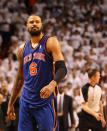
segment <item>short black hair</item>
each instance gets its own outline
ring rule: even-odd
[[[101,72],[97,69],[88,69],[87,73],[88,71],[88,77],[90,78],[96,74],[97,72]]]

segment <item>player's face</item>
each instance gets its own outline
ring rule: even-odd
[[[42,30],[42,22],[40,17],[38,16],[33,15],[29,17],[27,22],[27,26],[28,30],[32,37],[33,36],[39,36],[41,34]]]
[[[94,75],[94,80],[96,84],[99,83],[100,77],[100,72],[96,72],[95,77]]]

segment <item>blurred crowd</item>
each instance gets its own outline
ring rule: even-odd
[[[9,121],[6,115],[6,111],[9,97],[11,94],[12,87],[17,71],[18,64],[17,63],[17,56],[16,58],[18,46],[25,42],[25,41],[29,39],[29,34],[26,27],[26,20],[30,14],[34,14],[38,15],[42,18],[43,24],[43,32],[51,36],[56,36],[60,42],[65,59],[66,64],[68,71],[68,73],[64,80],[59,84],[59,88],[60,87],[66,88],[66,94],[70,95],[73,99],[73,106],[75,119],[75,120],[78,125],[78,118],[75,114],[80,113],[80,105],[79,90],[84,84],[88,82],[87,70],[90,68],[98,68],[101,72],[101,78],[100,82],[102,87],[103,105],[106,106],[106,96],[105,91],[107,87],[107,1],[105,0],[53,0],[8,0],[1,0],[0,3],[0,93],[1,91],[0,103],[1,107],[0,110],[3,110],[3,115],[4,123],[6,126],[8,131],[15,126],[17,127],[17,122],[15,123]],[[16,106],[17,111],[19,106],[17,101]]]

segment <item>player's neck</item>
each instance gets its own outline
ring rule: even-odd
[[[39,42],[42,38],[43,37],[43,33],[42,33],[38,36],[32,36],[31,39],[31,43],[35,43],[35,44],[39,43]]]

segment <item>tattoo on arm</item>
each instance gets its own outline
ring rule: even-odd
[[[15,100],[16,102],[17,97],[19,94],[24,83],[24,79],[23,68],[23,46],[21,49],[20,47],[17,54],[18,62],[19,62],[18,65],[18,71],[15,82],[14,83],[11,96],[10,99],[9,104],[14,104]]]

